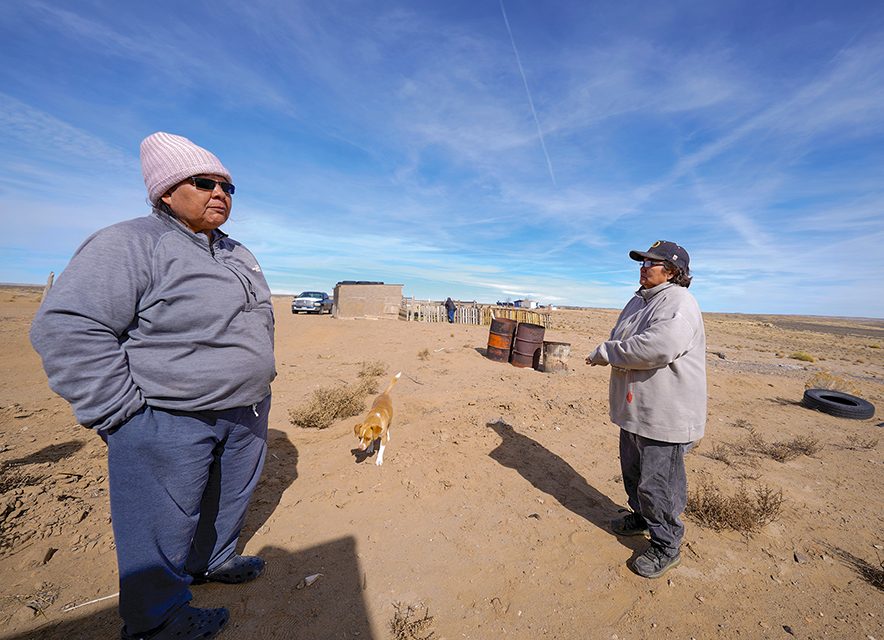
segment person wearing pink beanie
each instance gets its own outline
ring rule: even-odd
[[[240,583],[259,577],[265,566],[261,557],[239,555],[236,549],[249,501],[261,475],[265,457],[271,382],[276,374],[273,347],[273,315],[269,288],[254,254],[219,229],[229,218],[235,190],[230,173],[215,155],[181,136],[157,131],[141,142],[142,171],[152,212],[147,216],[122,222],[96,232],[83,243],[48,294],[32,324],[31,341],[41,358],[52,388],[70,402],[80,424],[96,430],[107,444],[111,510],[120,578],[120,610],[123,640],[203,639],[217,636],[230,617],[226,608],[201,609],[190,606],[190,584],[204,582]]]

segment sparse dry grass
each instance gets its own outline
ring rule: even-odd
[[[711,447],[712,450],[704,451],[699,455],[715,460],[720,461],[730,466],[733,464],[731,457],[731,447],[726,444],[716,444]]]
[[[843,446],[848,449],[860,451],[863,450],[870,450],[875,449],[879,442],[878,438],[872,437],[864,438],[855,434],[850,434],[847,439],[847,443]]]
[[[357,374],[359,378],[376,378],[385,375],[387,372],[387,365],[380,361],[375,361],[371,362],[363,362],[359,371]]]
[[[395,612],[390,624],[391,631],[395,640],[432,640],[435,636],[435,632],[429,630],[434,620],[422,603],[416,606],[394,603]],[[422,608],[424,609],[423,616],[417,611]]]
[[[725,495],[711,479],[705,478],[694,491],[689,493],[687,507],[685,513],[700,525],[717,531],[730,529],[748,536],[778,518],[783,501],[782,491],[774,489],[766,485],[758,487],[751,494],[742,484],[734,495]]]
[[[733,427],[742,429],[753,430],[753,427],[749,421],[742,418],[740,418],[735,420],[732,424]]]
[[[13,465],[3,464],[0,468],[0,494],[3,494],[14,489],[39,485],[43,480],[45,476],[32,475],[27,473],[20,468]]]
[[[702,456],[725,463],[726,465],[734,467],[743,465],[750,466],[756,466],[756,460],[751,456],[752,450],[746,441],[731,443],[720,443],[712,445],[711,450],[701,452]],[[754,429],[747,423],[749,431],[754,433]]]
[[[813,456],[823,448],[818,439],[808,436],[797,436],[789,440],[769,443],[753,429],[745,446],[749,450],[782,463],[797,458],[802,455]]]
[[[48,582],[43,582],[36,586],[33,592],[26,594],[14,594],[3,597],[17,602],[21,605],[33,610],[34,615],[40,615],[46,617],[45,611],[57,600],[60,593],[60,588]]]
[[[854,395],[861,395],[861,391],[857,385],[843,377],[833,374],[828,371],[820,371],[811,376],[805,383],[805,389],[818,389],[835,390]]]
[[[797,351],[790,354],[789,358],[811,363],[816,361],[815,357],[805,352],[801,351]]]
[[[418,352],[417,356],[420,360],[425,361],[429,360],[430,358],[430,353],[429,349],[426,348]]]
[[[878,553],[877,562],[877,566],[862,559],[841,548],[826,545],[844,563],[858,573],[863,580],[872,586],[880,590],[884,591],[884,563]]]
[[[14,550],[18,540],[15,530],[14,519],[20,512],[26,511],[27,507],[22,504],[22,500],[10,493],[11,498],[0,503],[0,556]],[[0,467],[0,496],[14,490],[39,485],[44,482],[45,476],[29,474],[17,466],[3,463]]]

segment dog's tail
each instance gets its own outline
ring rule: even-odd
[[[390,383],[384,392],[385,393],[389,393],[398,381],[402,374],[402,372],[401,371],[396,374],[393,377]]]

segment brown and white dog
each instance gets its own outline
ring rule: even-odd
[[[376,397],[366,417],[362,423],[355,425],[354,432],[359,441],[359,450],[372,453],[375,439],[380,439],[380,445],[375,465],[382,466],[385,447],[390,438],[389,428],[393,415],[393,407],[390,392],[401,376],[399,371],[392,379],[385,391]]]

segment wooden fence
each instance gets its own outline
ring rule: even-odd
[[[501,307],[472,303],[458,305],[455,313],[454,324],[490,325],[493,318],[508,318],[520,322],[536,324],[548,328],[550,324],[551,313],[511,307]],[[447,312],[443,304],[433,301],[422,301],[411,298],[403,298],[399,316],[401,320],[424,322],[436,322],[443,323],[448,322]]]
[[[551,326],[551,313],[512,307],[505,307],[489,306],[483,308],[486,316],[482,323],[490,325],[492,318],[506,318],[514,320],[520,323],[529,323],[539,325],[548,328]]]

